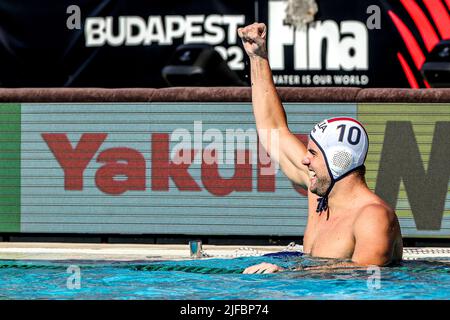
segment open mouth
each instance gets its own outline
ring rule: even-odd
[[[310,170],[309,173],[309,177],[311,182],[315,182],[317,179],[316,173],[315,172]]]

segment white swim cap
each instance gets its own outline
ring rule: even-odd
[[[335,183],[349,173],[355,170],[363,165],[367,155],[369,142],[367,133],[362,124],[353,118],[345,117],[338,117],[325,120],[315,125],[310,134],[310,138],[316,143],[324,156],[325,160],[332,182],[324,198],[324,204],[318,207],[318,212],[327,208],[327,197]]]
[[[368,149],[368,136],[366,131],[360,122],[352,118],[344,117],[338,117],[325,120],[315,125],[310,134],[311,139],[315,142],[322,152],[325,158],[326,164],[330,172],[330,176],[335,180],[363,165],[367,155]]]

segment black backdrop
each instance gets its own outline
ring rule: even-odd
[[[167,87],[161,75],[161,70],[169,61],[176,47],[186,42],[187,34],[167,40],[167,26],[166,16],[175,16],[185,24],[191,19],[191,36],[193,43],[209,35],[213,46],[221,46],[223,51],[228,51],[228,61],[242,79],[248,83],[248,67],[240,42],[236,38],[234,24],[247,24],[257,20],[267,23],[269,28],[269,47],[285,37],[285,33],[273,34],[270,18],[270,11],[276,1],[260,0],[163,0],[98,0],[39,0],[0,0],[0,87]],[[283,68],[274,70],[277,85],[298,86],[341,85],[368,87],[409,87],[414,85],[413,77],[419,88],[426,86],[407,41],[402,37],[388,12],[390,9],[405,24],[425,58],[429,50],[424,43],[424,34],[419,32],[419,26],[410,14],[420,9],[439,39],[447,37],[438,28],[446,25],[449,15],[448,0],[438,0],[442,18],[437,22],[423,1],[371,0],[318,0],[319,11],[315,20],[339,26],[338,36],[341,45],[345,39],[355,39],[355,34],[342,32],[342,21],[359,21],[365,25],[370,15],[366,12],[369,5],[378,5],[381,10],[381,29],[367,29],[367,68],[328,68],[327,56],[339,58],[340,51],[326,41],[322,42],[321,50],[308,53],[308,62],[317,54],[321,55],[321,68],[295,69],[294,62],[294,46],[289,44],[283,46],[284,56]],[[124,41],[118,45],[112,45],[106,42],[99,46],[87,46],[86,18],[101,16],[104,22],[107,16],[113,17],[113,34],[119,34],[119,17],[138,16],[150,27],[149,17],[154,17],[151,27],[154,37],[164,40],[146,43],[142,41],[136,45],[127,45]],[[66,23],[70,16],[66,11],[70,5],[78,5],[81,11],[81,29],[68,29]],[[399,55],[404,58],[404,62],[411,70],[412,76],[407,80],[405,65],[401,65]],[[345,83],[336,83],[336,75],[352,77]],[[360,39],[354,40],[364,47],[364,42]],[[350,48],[350,56],[355,53]],[[325,78],[332,82],[322,82]],[[208,27],[206,20],[210,18]]]

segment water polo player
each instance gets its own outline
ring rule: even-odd
[[[316,257],[342,259],[346,261],[327,266],[327,268],[375,265],[384,266],[402,260],[402,238],[398,220],[393,209],[369,189],[365,180],[365,161],[369,146],[368,135],[362,124],[353,118],[341,117],[324,120],[312,128],[307,146],[298,140],[289,130],[284,110],[274,84],[267,54],[266,43],[266,26],[261,23],[256,23],[237,30],[250,60],[252,89],[252,103],[258,132],[261,143],[274,160],[278,162],[281,169],[290,180],[308,190],[308,219],[303,241],[304,253]],[[245,269],[244,273],[267,273],[281,271],[281,267],[266,262]],[[275,150],[271,150],[270,134],[261,134],[275,130],[278,137],[278,144]]]

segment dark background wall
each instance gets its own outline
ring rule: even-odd
[[[248,84],[248,67],[240,41],[236,37],[235,24],[244,25],[258,20],[269,25],[269,47],[286,40],[292,30],[278,32],[274,25],[282,25],[283,14],[274,16],[274,8],[286,2],[261,0],[249,1],[225,0],[198,0],[194,1],[164,0],[145,1],[105,0],[96,1],[78,0],[55,0],[29,1],[2,0],[0,4],[0,86],[8,87],[168,87],[161,74],[163,67],[172,63],[171,58],[178,46],[186,43],[203,44],[207,42],[217,50],[222,50],[230,67],[240,78],[243,86]],[[311,30],[325,23],[338,25],[338,33],[326,31],[323,37],[338,37],[338,46],[330,40],[323,40],[321,49],[311,51],[308,55],[309,62],[316,55],[321,55],[322,67],[316,70],[299,70],[294,68],[294,56],[300,57],[302,53],[295,49],[293,43],[284,44],[284,67],[273,71],[277,86],[348,86],[371,87],[428,87],[419,71],[436,41],[450,38],[446,28],[450,29],[448,0],[427,1],[361,0],[342,1],[328,0],[318,0],[318,12],[315,17],[316,24],[308,25],[309,42],[312,38]],[[157,39],[151,42],[128,45],[124,42],[114,45],[107,43],[96,46],[87,46],[87,19],[94,17],[112,17],[114,36],[121,34],[119,17],[139,16],[146,24],[147,31]],[[367,50],[367,68],[336,69],[326,65],[327,55],[338,58],[355,55],[354,50]],[[185,32],[167,41],[168,24],[166,16],[179,16],[185,23]],[[365,29],[367,40],[351,32],[343,32],[341,23],[345,21],[361,22]],[[380,28],[370,29],[367,22],[372,15],[366,9],[371,5],[376,5],[380,10],[379,20]],[[73,22],[73,11],[66,12],[70,5],[79,6],[79,29],[68,29],[67,24]],[[357,46],[346,51],[339,49],[346,40]],[[348,83],[337,82],[335,76],[347,76]],[[149,17],[153,17],[153,24],[149,24]],[[193,35],[189,41],[188,33]],[[216,72],[216,78],[222,77]],[[188,28],[188,21],[193,21]],[[408,79],[408,68],[411,74]]]

